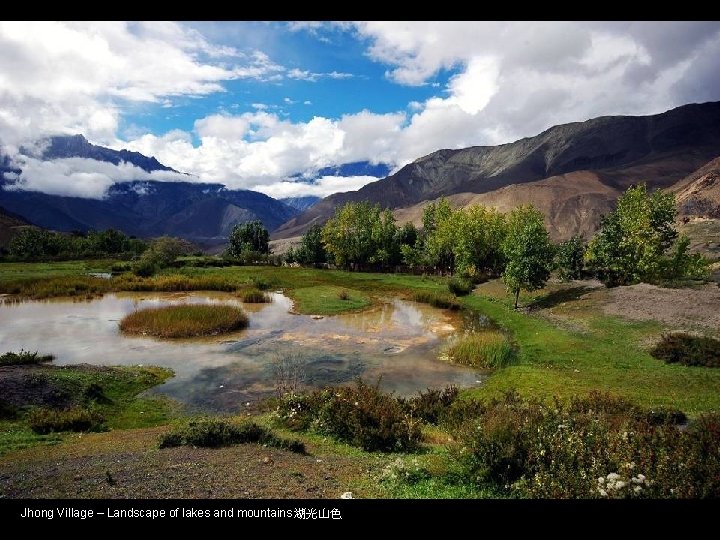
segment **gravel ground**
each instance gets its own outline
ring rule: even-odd
[[[158,450],[157,445],[158,437],[166,428],[139,429],[79,436],[79,440],[53,447],[38,447],[0,458],[0,498],[291,498],[339,498],[359,478],[367,477],[367,471],[357,459],[349,456],[302,455],[252,444],[216,449],[183,447]]]
[[[636,320],[654,320],[674,328],[704,328],[720,334],[720,288],[715,284],[707,284],[697,289],[669,289],[646,284],[609,289],[604,292],[603,312]]]

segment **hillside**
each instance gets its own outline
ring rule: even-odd
[[[420,208],[416,205],[445,196],[462,206],[477,201],[507,209],[518,204],[531,202],[546,212],[548,224],[557,240],[579,232],[587,234],[596,228],[601,214],[607,211],[622,190],[634,183],[645,180],[651,188],[668,188],[718,155],[720,144],[720,102],[687,105],[653,116],[607,116],[553,127],[536,136],[497,146],[479,146],[456,150],[440,150],[417,160],[390,176],[356,191],[332,195],[286,223],[274,235],[275,239],[299,236],[312,224],[325,222],[338,206],[350,201],[368,200],[393,209],[400,219],[416,219]]]
[[[23,227],[30,225],[27,221],[0,206],[0,250],[6,247],[9,242],[16,233],[19,230]]]
[[[672,189],[676,194],[679,212],[682,216],[694,216],[712,218],[720,218],[720,157],[717,157],[681,181]]]

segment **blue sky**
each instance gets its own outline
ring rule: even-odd
[[[254,189],[275,197],[329,194],[356,189],[378,178],[370,175],[342,176],[327,173],[344,164],[361,161],[386,164],[393,171],[437,149],[504,143],[536,134],[553,125],[613,114],[652,115],[686,103],[720,100],[720,24],[716,22],[399,22],[304,23],[218,22],[176,23],[171,22],[0,22],[0,147],[24,170],[18,182],[26,189],[101,198],[111,183],[148,176],[126,164],[117,167],[86,160],[42,161],[38,153],[26,155],[19,151],[49,135],[82,133],[94,143],[141,152],[191,176],[180,177],[194,182],[220,182],[234,189]],[[178,179],[171,174],[152,176],[158,180]]]

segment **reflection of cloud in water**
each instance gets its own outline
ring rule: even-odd
[[[272,359],[300,354],[306,364],[307,382],[313,386],[348,382],[360,375],[371,383],[381,378],[383,388],[405,394],[426,388],[454,384],[465,386],[476,384],[477,374],[468,369],[449,365],[436,359],[440,348],[461,321],[458,315],[424,305],[395,299],[369,310],[315,320],[308,316],[290,314],[291,300],[274,292],[271,304],[242,304],[236,296],[228,293],[160,293],[144,292],[112,294],[87,302],[52,301],[48,302],[21,302],[0,305],[0,342],[6,350],[27,349],[56,354],[56,364],[157,365],[174,369],[175,377],[152,391],[169,395],[194,406],[211,409],[234,410],[244,401],[253,401],[273,391]],[[241,332],[208,338],[172,341],[120,335],[117,321],[137,309],[179,303],[217,303],[242,305],[249,315],[250,326]]]

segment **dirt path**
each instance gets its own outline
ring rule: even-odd
[[[345,490],[360,495],[351,485],[366,474],[367,463],[352,457],[320,454],[301,455],[251,444],[215,449],[183,447],[159,450],[156,445],[159,435],[166,427],[85,435],[71,442],[53,447],[37,447],[0,458],[0,498],[242,498],[338,498]]]
[[[707,284],[697,289],[669,289],[646,284],[633,285],[635,286],[621,287],[600,291],[603,297],[602,310],[607,314],[620,316],[634,320],[654,320],[674,328],[702,328],[720,335],[720,287],[714,284]]]

